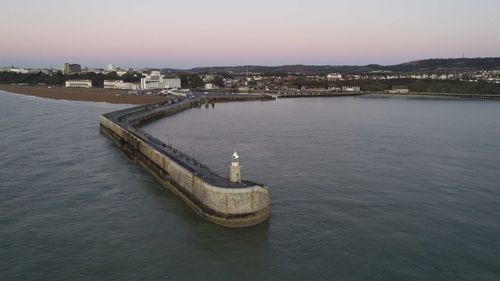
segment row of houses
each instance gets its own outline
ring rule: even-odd
[[[307,87],[303,86],[300,90],[302,91],[309,92],[361,92],[361,87],[359,86],[352,86],[332,87],[327,87],[329,88],[323,87]]]

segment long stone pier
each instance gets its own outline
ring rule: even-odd
[[[424,97],[449,98],[462,99],[481,99],[498,100],[500,99],[500,95],[489,94],[475,94],[453,93],[420,92],[399,93],[377,92],[371,92],[365,91],[367,92],[306,92],[292,93],[282,94],[278,96],[280,99],[287,98],[303,98],[326,97],[334,97],[357,96],[401,96]]]
[[[226,95],[192,98],[177,98],[164,102],[153,104],[133,107],[101,115],[100,120],[100,130],[111,139],[126,156],[140,165],[163,185],[177,195],[200,216],[214,223],[228,227],[248,227],[262,222],[268,219],[270,215],[270,201],[269,190],[266,185],[250,181],[232,182],[227,178],[216,174],[207,167],[186,154],[154,137],[140,130],[140,126],[161,118],[173,115],[191,108],[221,102],[274,99],[269,96],[242,96]]]
[[[472,99],[500,99],[500,95],[475,94],[455,93],[445,93],[425,92],[408,92],[410,93],[400,94],[395,94],[398,95],[405,96],[405,95],[409,96],[434,97],[453,98]]]

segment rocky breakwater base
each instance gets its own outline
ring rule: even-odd
[[[231,168],[231,178],[223,177],[212,172],[209,168],[175,148],[140,130],[140,126],[158,119],[172,115],[191,108],[221,102],[257,100],[269,100],[274,98],[267,96],[244,96],[227,95],[193,98],[177,98],[165,102],[133,107],[101,115],[100,120],[100,131],[108,136],[129,159],[138,163],[164,186],[177,195],[200,216],[214,223],[227,227],[246,227],[258,224],[267,220],[270,215],[270,200],[269,191],[266,185],[250,181],[242,180],[238,170]],[[235,179],[235,170],[237,174]]]

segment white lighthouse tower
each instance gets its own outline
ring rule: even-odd
[[[241,183],[241,168],[239,162],[239,157],[236,151],[235,151],[232,156],[232,159],[229,168],[229,180],[234,183]]]

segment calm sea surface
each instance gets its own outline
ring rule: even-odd
[[[247,229],[226,229],[207,222],[200,218],[179,199],[161,186],[139,166],[129,162],[99,131],[99,115],[125,106],[99,103],[57,101],[0,93],[0,280],[493,280],[500,280],[500,102],[483,101],[364,98],[325,98],[218,104],[214,108],[193,109],[149,125],[144,129],[190,154],[219,173],[227,174],[227,164],[234,149],[240,154],[244,178],[269,184],[271,193],[272,215],[269,222]]]

